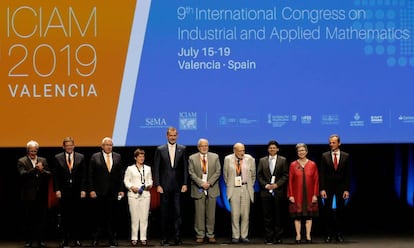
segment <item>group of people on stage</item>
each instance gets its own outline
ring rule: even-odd
[[[302,243],[302,223],[305,225],[305,242],[311,243],[312,218],[322,213],[325,226],[325,242],[343,242],[343,220],[345,207],[350,195],[350,163],[349,154],[340,150],[340,137],[332,134],[329,138],[330,151],[323,154],[319,166],[307,158],[307,144],[300,143],[296,145],[298,159],[288,164],[287,159],[279,154],[279,142],[272,140],[267,144],[268,155],[260,158],[256,173],[256,159],[245,153],[245,146],[241,143],[234,144],[232,154],[225,156],[222,169],[218,154],[209,151],[209,141],[201,137],[197,144],[198,152],[187,157],[185,146],[177,144],[178,133],[176,128],[168,127],[166,135],[167,143],[156,148],[152,167],[145,163],[145,150],[136,149],[133,155],[136,162],[125,169],[120,155],[112,150],[113,146],[112,139],[106,136],[101,143],[102,151],[94,153],[87,165],[84,155],[75,151],[74,138],[68,137],[63,140],[63,152],[56,155],[53,166],[49,166],[45,158],[38,156],[39,144],[34,140],[27,142],[27,155],[19,159],[17,165],[21,180],[21,198],[24,207],[25,247],[31,247],[33,241],[37,241],[39,247],[45,247],[44,236],[47,209],[48,183],[52,177],[55,194],[61,207],[63,234],[60,246],[64,247],[70,245],[81,246],[81,235],[79,231],[79,214],[82,199],[88,197],[92,199],[95,224],[93,235],[92,246],[97,246],[102,238],[107,238],[110,246],[118,246],[115,221],[118,213],[117,201],[127,196],[131,222],[131,245],[148,246],[147,233],[152,187],[159,193],[161,220],[160,245],[182,245],[181,233],[182,215],[181,207],[183,194],[189,190],[195,206],[194,220],[195,242],[199,244],[207,242],[213,244],[217,242],[215,235],[216,200],[220,193],[225,194],[230,203],[231,211],[231,243],[249,243],[249,225],[250,207],[255,198],[254,189],[256,178],[260,186],[260,198],[262,203],[265,244],[282,244],[283,228],[282,218],[285,210],[284,200],[288,199],[289,204],[288,211],[293,220],[296,233],[295,242]],[[219,179],[222,174],[226,187],[226,192],[220,192]]]

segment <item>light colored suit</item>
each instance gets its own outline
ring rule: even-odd
[[[207,181],[210,185],[208,190],[204,191],[201,186],[203,183],[202,177],[203,173],[202,170],[201,153],[194,153],[189,158],[189,174],[191,178],[191,196],[195,201],[195,222],[194,226],[197,238],[204,238],[206,235],[209,239],[214,237],[215,214],[216,204],[216,197],[220,196],[219,184],[218,180],[221,173],[221,165],[219,160],[219,156],[215,153],[208,152],[206,157],[207,163]]]
[[[124,178],[124,183],[128,191],[127,195],[128,197],[129,209],[131,217],[131,240],[138,240],[138,230],[140,230],[140,240],[147,240],[147,234],[148,220],[150,205],[151,196],[148,187],[151,187],[153,183],[151,170],[151,166],[144,165],[143,169],[138,170],[138,167],[134,164],[127,168]],[[130,189],[132,186],[140,188],[143,184],[146,188],[141,194],[135,193]]]
[[[244,184],[239,187],[235,187],[236,169],[236,165],[237,159],[234,153],[225,157],[223,171],[224,180],[225,180],[227,188],[227,197],[230,202],[232,225],[232,238],[237,239],[241,238],[243,239],[247,238],[248,234],[249,224],[250,202],[254,203],[254,185],[256,177],[256,166],[255,159],[251,156],[245,153],[242,163],[242,180]],[[240,220],[241,218],[241,223],[239,226]]]

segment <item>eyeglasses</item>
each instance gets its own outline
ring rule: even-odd
[[[29,150],[30,153],[37,153],[37,150]]]

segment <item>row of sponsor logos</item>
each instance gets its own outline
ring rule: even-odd
[[[341,125],[345,124],[351,127],[361,127],[369,124],[372,125],[379,125],[386,124],[384,115],[362,115],[356,111],[352,117],[342,119],[339,114],[324,114],[317,118],[312,115],[277,114],[267,113],[267,125],[274,127],[282,127],[290,123],[296,123],[306,125],[314,124],[329,125]],[[225,113],[221,114],[216,114],[216,118],[215,122],[217,127],[252,127],[257,126],[262,121],[258,114],[240,114]],[[178,126],[179,130],[197,130],[199,121],[199,112],[178,112]],[[165,128],[177,122],[175,120],[171,120],[171,118],[154,116],[147,116],[139,127],[142,128]],[[397,115],[393,121],[400,123],[410,123],[414,124],[414,115]],[[203,117],[208,116],[203,113]],[[207,121],[203,118],[203,123]]]

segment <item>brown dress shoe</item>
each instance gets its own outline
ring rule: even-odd
[[[211,243],[216,243],[217,242],[215,238],[213,237],[212,237],[208,239],[208,242]]]
[[[204,239],[202,238],[196,238],[196,243],[198,243],[199,244],[204,242]]]

